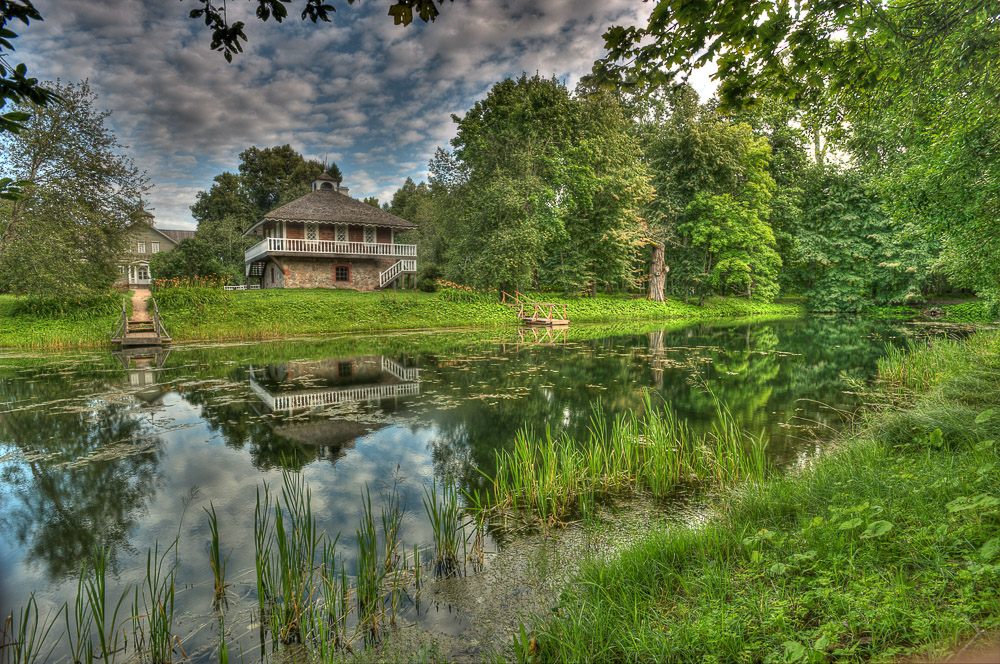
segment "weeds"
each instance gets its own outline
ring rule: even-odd
[[[214,600],[216,605],[225,600],[225,590],[228,585],[225,580],[226,576],[226,566],[227,558],[222,556],[221,551],[217,517],[214,504],[210,503],[210,508],[204,508],[208,518],[211,535],[211,542],[208,546],[208,552],[214,580]]]
[[[452,479],[448,478],[439,494],[436,479],[430,488],[424,487],[425,496],[423,500],[425,510],[431,523],[435,545],[435,570],[438,575],[449,576],[457,573],[459,560],[459,545],[465,541],[460,531],[460,512],[457,486]]]
[[[33,664],[40,659],[43,663],[58,643],[53,643],[45,656],[41,656],[49,633],[59,617],[58,613],[40,621],[38,608],[33,592],[26,605],[19,610],[16,619],[13,611],[9,614],[0,630],[0,655],[11,664]]]

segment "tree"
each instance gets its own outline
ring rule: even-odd
[[[118,276],[118,264],[142,206],[141,198],[148,189],[146,176],[137,169],[105,122],[111,112],[95,109],[96,96],[86,83],[52,86],[63,102],[38,108],[27,103],[15,107],[33,114],[19,133],[0,133],[0,158],[16,179],[24,183],[20,200],[5,201],[0,211],[0,290],[65,295],[85,290],[101,290],[109,287]]]
[[[169,279],[191,277],[213,277],[226,276],[227,270],[216,257],[214,247],[203,238],[196,236],[182,240],[172,251],[154,254],[150,261],[150,271],[159,279]]]
[[[286,145],[262,149],[251,147],[241,153],[239,166],[240,188],[251,208],[254,220],[258,220],[266,213],[309,192],[313,180],[323,172],[323,167],[319,162],[306,160],[290,146]],[[342,175],[336,164],[331,162],[326,171],[335,179],[340,179]]]
[[[443,179],[449,179],[458,204],[448,233],[447,268],[449,277],[466,283],[522,290],[533,285],[576,290],[604,285],[619,285],[630,278],[637,245],[642,235],[638,210],[651,192],[638,143],[627,132],[628,122],[614,99],[607,96],[572,95],[558,80],[524,76],[502,81],[459,120],[452,158],[437,157]]]

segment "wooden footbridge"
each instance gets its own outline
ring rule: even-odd
[[[171,339],[166,331],[159,313],[156,302],[149,291],[136,289],[132,299],[132,316],[128,317],[127,298],[122,299],[122,309],[111,338],[112,343],[118,344],[124,348],[142,346],[160,346],[170,343]]]
[[[531,326],[540,326],[563,327],[568,326],[570,322],[567,317],[567,305],[558,303],[544,303],[536,302],[517,291],[512,295],[501,290],[502,296],[501,303],[516,309],[518,318],[525,324]]]

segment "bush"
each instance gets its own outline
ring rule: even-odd
[[[499,292],[496,288],[479,289],[447,281],[438,280],[435,282],[441,294],[441,299],[449,302],[462,303],[478,303],[482,304],[491,303],[496,303],[498,300]]]

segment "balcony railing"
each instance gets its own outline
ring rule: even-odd
[[[258,257],[268,253],[317,254],[338,256],[403,257],[416,257],[417,249],[416,245],[387,243],[345,242],[336,241],[281,238],[267,238],[245,251],[245,261],[249,262]]]

